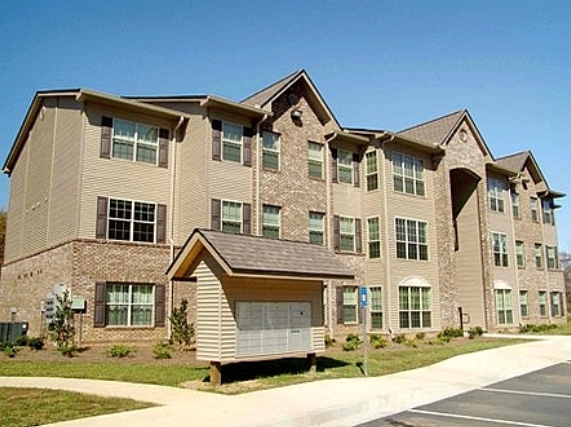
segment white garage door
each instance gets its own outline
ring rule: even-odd
[[[237,356],[243,356],[264,355],[298,351],[306,351],[311,350],[311,304],[307,302],[238,302],[236,307],[238,332],[237,337]]]

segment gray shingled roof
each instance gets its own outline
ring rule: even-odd
[[[262,106],[270,100],[293,80],[299,76],[304,70],[298,70],[282,79],[259,91],[247,98],[241,101],[241,103],[252,106]]]
[[[193,233],[200,233],[234,272],[303,276],[325,278],[354,279],[354,274],[347,266],[340,262],[334,254],[325,247],[313,244],[226,233],[201,229],[197,229]]]
[[[409,128],[398,132],[397,135],[400,135],[414,139],[427,142],[431,144],[442,144],[458,123],[459,121],[466,112],[466,110],[461,110],[450,114]]]
[[[528,150],[523,152],[517,153],[496,159],[497,163],[506,168],[512,170],[516,172],[520,172],[523,168],[531,153]]]

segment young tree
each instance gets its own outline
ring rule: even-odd
[[[65,290],[62,295],[58,295],[56,309],[52,322],[49,327],[50,334],[52,339],[60,350],[72,347],[75,333],[74,322],[74,314],[72,310],[72,300],[69,291]]]
[[[194,337],[194,326],[188,322],[188,301],[184,297],[181,301],[179,308],[175,307],[174,306],[172,314],[169,318],[172,327],[171,338],[172,343],[177,344],[180,346],[186,345],[186,346],[190,345]]]

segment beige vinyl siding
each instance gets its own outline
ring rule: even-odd
[[[196,329],[197,351],[197,360],[216,361],[222,361],[221,346],[221,336],[220,332],[222,324],[222,314],[223,296],[222,287],[219,279],[208,266],[215,263],[212,262],[207,263],[202,260],[196,269],[194,274],[198,281],[197,288],[197,304],[198,308]]]
[[[80,156],[82,141],[82,120],[81,105],[72,98],[59,98],[58,103],[56,131],[53,158],[53,167],[50,202],[48,240],[48,246],[74,238],[77,232],[78,214]]]
[[[25,145],[22,150],[18,159],[10,176],[10,192],[6,234],[4,259],[5,263],[15,259],[22,255],[22,246],[23,230],[25,218],[25,192],[27,175],[28,145]]]
[[[47,242],[48,217],[53,149],[54,130],[56,117],[57,98],[49,98],[44,100],[44,106],[35,123],[27,141],[28,151],[24,223],[22,247],[22,255],[31,254],[44,248]]]
[[[210,122],[205,116],[204,109],[189,104],[188,108],[193,114],[189,119],[185,132],[185,136],[182,142],[177,143],[176,166],[174,221],[175,226],[174,235],[175,245],[184,243],[194,228],[201,227],[210,228],[210,219],[209,210],[210,204],[207,190],[208,184],[207,164],[211,161],[211,143],[208,142],[211,137]]]
[[[251,203],[252,199],[252,167],[246,166],[231,162],[217,161],[210,160],[208,174],[209,178],[208,183],[208,193],[211,199],[222,199],[233,200],[246,203]]]
[[[158,203],[168,205],[167,214],[169,216],[172,161],[173,155],[173,142],[169,143],[169,168],[165,168],[131,161],[113,158],[109,159],[100,158],[101,118],[104,115],[167,128],[172,133],[172,124],[143,115],[129,115],[109,109],[102,109],[92,105],[86,105],[85,136],[82,169],[83,175],[82,180],[79,237],[84,238],[95,238],[96,204],[98,195],[121,199]],[[167,220],[167,236],[170,236],[170,224]]]

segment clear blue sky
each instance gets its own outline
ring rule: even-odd
[[[0,9],[0,158],[5,159],[36,90],[85,87],[119,95],[217,94],[237,101],[295,70],[306,69],[343,127],[370,127],[397,130],[464,108],[468,109],[495,157],[531,148],[551,188],[571,194],[571,135],[570,128],[571,96],[571,0],[394,1],[323,1],[301,0],[277,1],[165,1],[52,1],[2,0]],[[563,208],[557,212],[561,250],[571,250],[571,199],[562,199]],[[8,207],[8,177],[0,177],[0,207]]]

